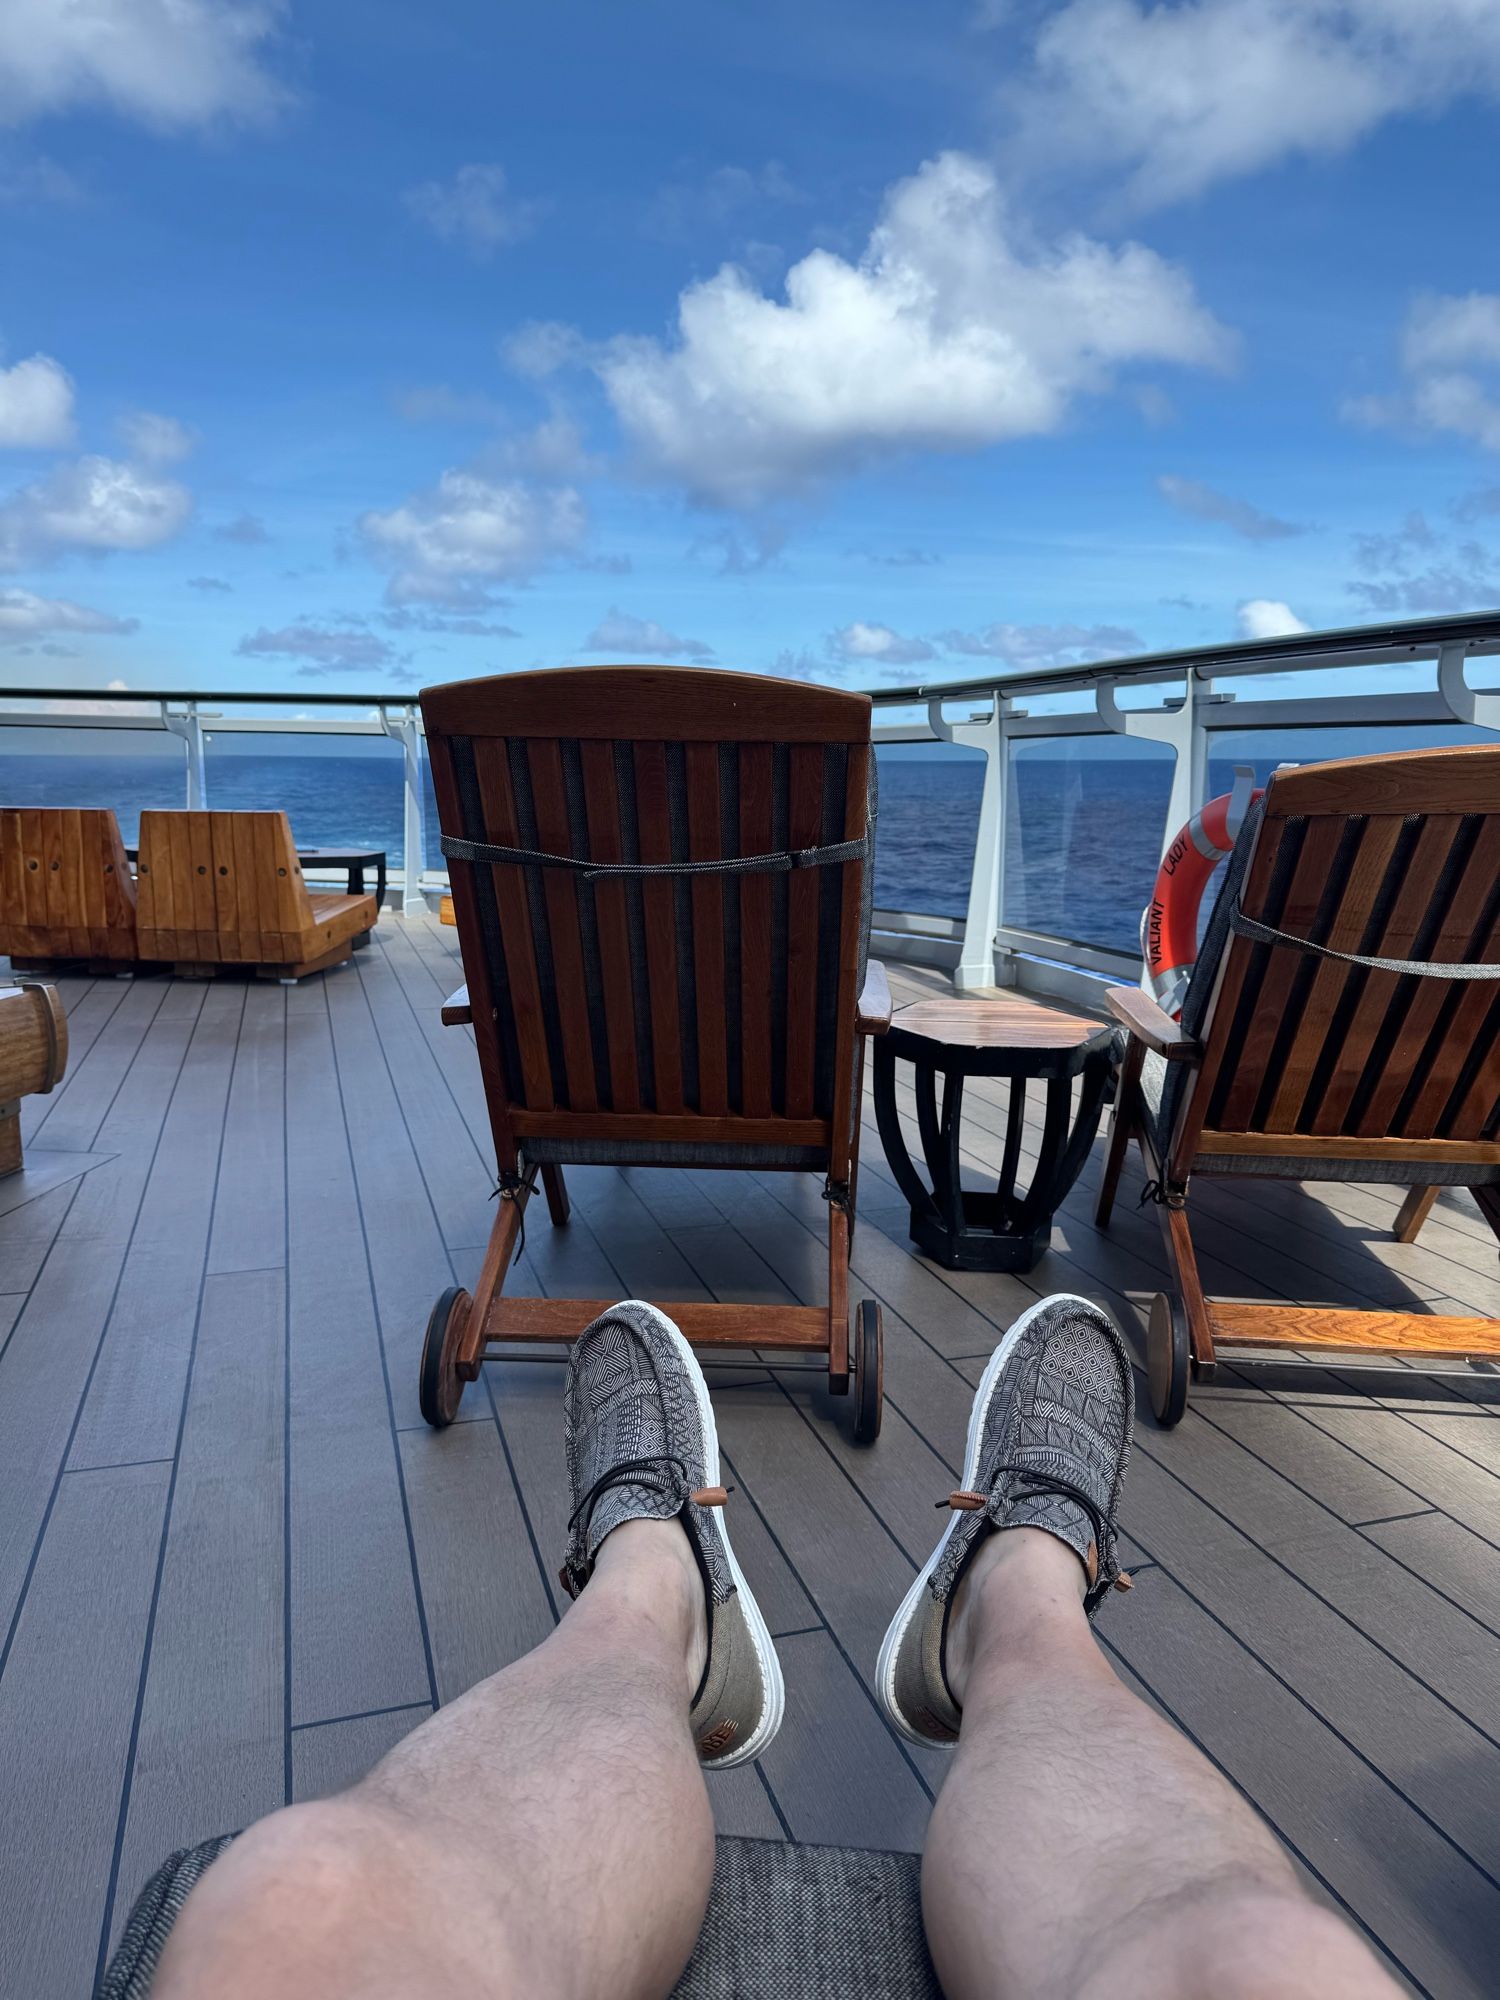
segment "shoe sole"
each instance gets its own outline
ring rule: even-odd
[[[954,1511],[925,1566],[919,1572],[891,1622],[880,1647],[876,1670],[876,1693],[888,1721],[908,1740],[924,1747],[955,1747],[920,1731],[904,1717],[895,1694],[895,1669],[900,1647],[922,1601],[929,1580],[962,1516]],[[1042,1311],[1063,1302],[1084,1306],[1092,1314],[1100,1310],[1095,1303],[1078,1295],[1058,1293],[1038,1301],[1012,1324],[992,1355],[976,1389],[970,1416],[961,1490],[973,1490],[986,1421],[994,1392],[1023,1332]]]
[[[725,1770],[753,1760],[766,1749],[781,1727],[785,1705],[785,1686],[779,1659],[763,1615],[733,1551],[724,1516],[726,1511],[720,1508],[717,1528],[761,1669],[764,1703],[759,1723],[744,1743],[718,1757],[702,1760],[704,1770]],[[621,1302],[649,1313],[661,1331],[676,1345],[696,1394],[704,1438],[707,1485],[721,1484],[718,1436],[708,1388],[697,1357],[687,1339],[660,1308],[640,1299]]]

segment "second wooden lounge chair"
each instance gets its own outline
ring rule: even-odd
[[[826,1354],[830,1389],[855,1393],[855,1437],[869,1442],[881,1423],[883,1352],[879,1304],[861,1301],[851,1350],[848,1286],[864,1038],[890,1024],[890,998],[882,967],[866,961],[873,864],[874,768],[868,698],[776,679],[701,670],[611,668],[525,673],[426,690],[422,702],[467,986],[442,1011],[447,1023],[472,1021],[496,1150],[499,1206],[476,1290],[445,1291],[430,1317],[421,1364],[421,1410],[436,1427],[451,1422],[491,1343],[570,1340],[609,1302],[504,1297],[504,1283],[538,1173],[556,1226],[568,1220],[562,1167],[574,1163],[819,1172],[828,1202],[828,1303],[821,1305],[661,1304],[695,1345]]]
[[[206,976],[219,966],[236,967],[287,983],[343,964],[379,919],[375,896],[307,891],[286,814],[279,811],[147,811],[141,813],[137,889],[140,958],[171,963],[180,974]]]
[[[1204,1296],[1189,1225],[1191,1180],[1200,1175],[1466,1186],[1500,1237],[1500,750],[1486,747],[1368,757],[1280,770],[1247,817],[1230,860],[1177,1023],[1138,989],[1111,989],[1110,1009],[1130,1032],[1096,1219],[1108,1223],[1128,1141],[1140,1142],[1177,1286],[1152,1305],[1147,1342],[1151,1402],[1160,1421],[1175,1424],[1184,1410],[1189,1378],[1205,1378],[1223,1348],[1368,1351],[1421,1357],[1500,1357],[1500,1320],[1222,1301]]]

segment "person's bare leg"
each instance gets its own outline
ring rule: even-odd
[[[336,1799],[279,1811],[243,1835],[206,1874],[185,1906],[164,1952],[152,2000],[387,2000],[387,1996],[649,1996],[667,1993],[689,1957],[708,1901],[714,1858],[712,1815],[689,1723],[689,1703],[703,1668],[706,1628],[703,1584],[682,1527],[675,1521],[628,1520],[603,1542],[589,1586],[540,1648],[443,1709],[392,1751],[361,1784]]]
[[[1074,1552],[1052,1534],[1017,1527],[987,1538],[958,1589],[948,1643],[946,1675],[963,1714],[955,1761],[933,1813],[923,1866],[924,1919],[934,1962],[949,1999],[1055,2000],[1267,1996],[1282,2000],[1375,2000],[1398,1991],[1361,1940],[1337,1917],[1307,1900],[1269,1831],[1191,1745],[1123,1686],[1094,1642],[1082,1605],[1084,1570]]]

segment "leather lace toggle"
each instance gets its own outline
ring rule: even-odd
[[[989,1505],[988,1496],[976,1492],[959,1490],[952,1493],[945,1499],[935,1503],[938,1508],[947,1508],[957,1511],[982,1511]]]
[[[728,1494],[734,1490],[732,1487],[716,1486],[699,1489],[688,1494],[688,1499],[692,1504],[702,1507],[723,1507],[726,1503]]]

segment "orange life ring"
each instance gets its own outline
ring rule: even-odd
[[[1238,783],[1233,791],[1208,801],[1175,836],[1162,859],[1150,902],[1142,916],[1141,939],[1146,985],[1163,1009],[1176,1018],[1180,1013],[1196,957],[1199,912],[1205,890],[1220,861],[1231,852],[1246,811],[1260,792]]]

